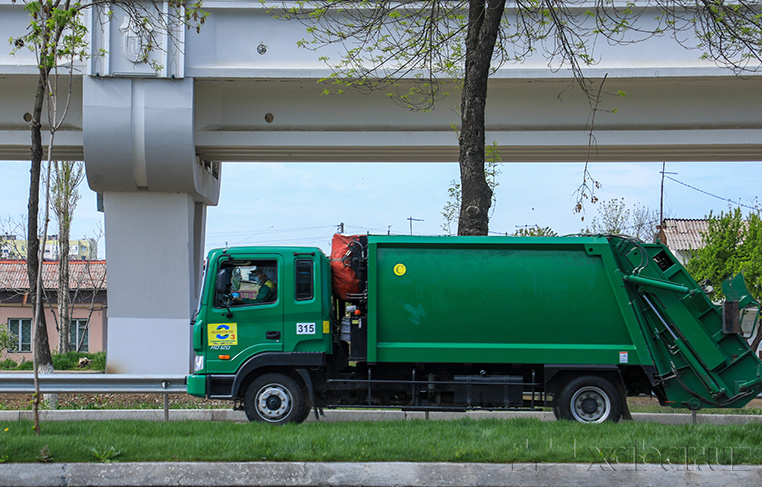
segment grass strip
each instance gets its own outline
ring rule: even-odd
[[[83,421],[42,423],[42,436],[34,437],[31,421],[17,421],[0,424],[0,461],[10,462],[185,461],[231,462],[251,461],[350,462],[429,462],[554,463],[569,462],[599,465],[628,464],[728,465],[737,464],[762,464],[762,424],[735,425],[669,425],[627,422],[616,424],[585,425],[569,422],[542,422],[534,419],[484,420],[463,419],[454,421],[431,421],[419,420],[376,422],[318,423],[278,426],[255,423],[207,422]]]

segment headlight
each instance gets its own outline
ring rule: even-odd
[[[201,356],[197,355],[194,360],[194,372],[198,372],[204,368],[204,357],[202,354]]]

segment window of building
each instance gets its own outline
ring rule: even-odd
[[[313,298],[313,262],[310,260],[296,260],[296,300],[309,300]]]
[[[31,339],[32,335],[31,330],[31,319],[8,319],[9,332],[16,338],[14,347],[8,351],[15,352],[31,352]]]
[[[88,320],[84,319],[71,319],[70,334],[70,346],[73,351],[84,352],[89,352],[89,340],[88,325],[87,327]]]

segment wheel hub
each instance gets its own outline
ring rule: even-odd
[[[598,409],[599,405],[595,398],[587,397],[582,400],[581,408],[585,413],[590,414],[594,412]]]
[[[258,411],[263,418],[268,421],[278,421],[287,416],[291,408],[292,400],[287,390],[278,384],[270,384],[261,388],[258,393],[256,402]]]
[[[278,410],[281,406],[282,402],[280,397],[276,395],[272,395],[266,399],[266,404],[268,409],[273,410]]]
[[[577,421],[589,423],[599,423],[605,421],[611,413],[611,401],[607,394],[600,388],[592,386],[588,386],[580,389],[573,395],[571,402],[572,410],[572,414]]]

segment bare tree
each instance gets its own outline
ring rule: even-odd
[[[592,104],[600,95],[582,75],[582,66],[594,62],[593,48],[596,37],[605,36],[616,42],[630,22],[642,14],[629,3],[620,5],[602,0],[592,2],[549,0],[518,0],[511,3],[511,15],[506,15],[506,0],[491,2],[483,0],[426,0],[418,2],[383,0],[357,3],[344,0],[286,1],[274,15],[285,19],[295,19],[305,24],[312,38],[301,42],[304,47],[316,49],[329,45],[339,45],[342,57],[337,60],[325,59],[334,72],[328,81],[365,90],[389,88],[394,99],[410,108],[427,110],[447,93],[443,88],[451,80],[456,79],[461,89],[459,134],[460,204],[458,211],[458,235],[487,235],[492,192],[485,178],[485,116],[488,77],[505,63],[520,62],[532,55],[544,55],[552,69],[568,68]]]
[[[143,45],[142,62],[151,63],[150,52],[161,47],[160,36],[167,34],[171,42],[176,42],[172,35],[173,27],[179,24],[199,29],[207,14],[201,10],[201,0],[171,0],[168,4],[169,10],[165,11],[162,2],[151,0],[141,2],[137,0],[93,0],[89,1],[55,0],[22,0],[25,10],[29,13],[30,23],[26,34],[11,41],[17,50],[27,46],[35,53],[38,65],[37,87],[30,120],[31,126],[31,153],[30,190],[28,210],[28,273],[35,315],[35,339],[34,350],[36,375],[38,366],[53,369],[46,327],[40,301],[41,259],[38,221],[40,178],[43,155],[42,129],[43,125],[43,107],[47,104],[47,124],[50,135],[47,150],[48,162],[53,161],[54,136],[66,116],[70,99],[75,63],[89,56],[87,41],[87,29],[81,20],[84,10],[102,7],[109,11],[120,10],[129,18],[131,27],[141,38],[149,40]],[[58,88],[58,68],[63,68],[69,75],[68,91],[62,93]],[[39,434],[39,422],[35,419],[35,430]]]
[[[330,45],[339,46],[339,59],[322,58],[334,72],[326,81],[362,90],[388,89],[395,100],[411,108],[428,110],[447,93],[444,87],[454,79],[461,88],[459,154],[461,175],[460,182],[459,234],[487,234],[491,193],[484,177],[484,115],[487,98],[487,77],[507,62],[521,62],[530,56],[545,55],[551,70],[567,69],[588,98],[591,109],[589,143],[591,151],[595,146],[594,127],[603,94],[624,96],[624,92],[602,93],[603,82],[598,83],[583,77],[583,67],[597,61],[594,51],[595,43],[629,44],[667,33],[686,48],[701,50],[702,57],[739,72],[759,70],[762,66],[762,5],[752,0],[725,2],[718,0],[647,0],[640,2],[611,2],[607,0],[516,0],[512,2],[476,0],[425,0],[414,2],[399,0],[352,2],[345,0],[297,0],[285,2],[271,13],[279,18],[297,20],[305,24],[311,38],[300,40],[301,47],[317,49]],[[596,202],[595,190],[601,186],[585,165],[574,211],[580,214],[586,201]]]
[[[624,198],[603,201],[598,209],[598,215],[592,218],[589,226],[582,230],[583,233],[624,234],[635,237],[647,242],[653,242],[656,234],[656,227],[659,223],[659,217],[657,211],[637,204],[631,209],[627,207]]]
[[[556,232],[549,227],[540,227],[537,225],[533,225],[519,228],[513,235],[518,236],[540,237],[557,236],[557,232]]]
[[[58,349],[59,353],[65,353],[71,350],[69,339],[71,320],[70,294],[69,259],[70,231],[73,214],[80,196],[77,188],[84,178],[84,168],[82,163],[74,162],[55,162],[53,166],[52,181],[52,208],[58,222],[59,265],[57,297],[57,326],[59,334],[59,340]]]

